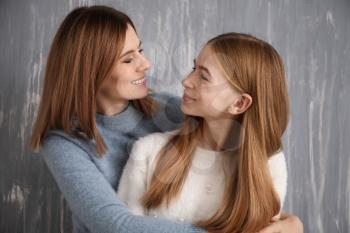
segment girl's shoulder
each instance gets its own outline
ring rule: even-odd
[[[166,144],[172,136],[176,134],[179,130],[171,130],[173,131],[162,132],[158,132],[152,133],[140,138],[135,142],[134,146],[136,145],[140,147],[144,147],[151,146],[154,148],[152,149],[159,148],[160,148]]]
[[[285,162],[285,155],[283,151],[284,150],[281,150],[277,152],[270,156],[268,160],[269,162],[269,164],[280,163]]]
[[[275,153],[276,154],[271,155],[268,161],[268,162],[270,169],[278,169],[276,170],[284,169],[282,170],[286,169],[286,159],[283,151],[281,150]]]
[[[166,145],[170,138],[178,132],[178,130],[172,130],[174,131],[152,133],[140,138],[134,143],[132,153],[130,154],[130,158],[133,159],[139,159],[146,158],[151,159],[155,157],[161,149],[162,147]]]
[[[272,180],[275,190],[277,193],[279,197],[281,205],[282,208],[284,201],[286,195],[287,187],[287,176],[288,178],[287,172],[287,168],[285,156],[283,151],[281,150],[271,156],[268,161],[269,169]]]
[[[287,178],[287,168],[285,156],[283,151],[282,150],[277,152],[270,157],[268,161],[269,170],[273,180],[278,183],[282,183],[283,184],[287,182],[286,180]]]
[[[285,173],[287,169],[286,165],[286,161],[284,153],[282,150],[279,151],[269,157],[268,162],[269,168],[272,174],[272,175],[277,174],[275,175]]]

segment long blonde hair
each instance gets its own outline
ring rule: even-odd
[[[268,158],[275,153],[282,149],[281,138],[287,126],[289,103],[283,63],[277,51],[267,43],[250,35],[235,33],[227,33],[211,39],[207,44],[211,49],[228,81],[234,89],[240,92],[249,94],[253,100],[251,107],[239,117],[241,128],[239,138],[240,145],[237,151],[238,161],[232,168],[232,174],[227,179],[226,191],[220,207],[210,219],[205,219],[197,223],[197,226],[202,227],[211,232],[256,232],[268,224],[273,216],[279,213],[280,207],[279,200],[274,190],[272,181],[267,164]],[[158,154],[156,167],[148,190],[141,199],[145,208],[149,209],[158,207],[164,202],[168,205],[180,192],[190,169],[194,152],[202,133],[203,127],[203,119],[196,117],[187,116],[184,123],[178,134],[174,135]]]
[[[106,151],[106,146],[98,131],[95,118],[96,110],[96,96],[102,84],[110,75],[111,70],[116,61],[119,57],[124,45],[125,37],[128,25],[132,26],[135,30],[134,24],[128,16],[121,12],[109,7],[103,6],[79,7],[69,13],[61,24],[54,38],[48,57],[45,75],[43,93],[38,114],[33,130],[31,140],[31,146],[34,150],[38,149],[47,133],[51,129],[62,129],[68,134],[77,137],[84,137],[88,139],[95,139],[98,155],[102,155]],[[149,117],[156,109],[157,105],[151,97],[148,96],[142,99],[132,101],[136,108]]]

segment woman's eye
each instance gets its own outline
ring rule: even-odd
[[[128,60],[123,61],[123,63],[131,63],[132,61],[132,59],[128,59]]]
[[[139,49],[139,53],[143,53],[144,50],[143,49]]]

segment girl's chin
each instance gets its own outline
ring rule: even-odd
[[[180,107],[182,112],[186,115],[193,116],[197,116],[193,113],[193,109],[191,112],[191,108],[186,104],[183,102],[182,102]]]

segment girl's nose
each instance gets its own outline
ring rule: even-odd
[[[194,84],[192,78],[193,73],[190,73],[186,78],[182,80],[182,83],[183,87],[188,88],[192,88],[190,89],[194,88]]]

